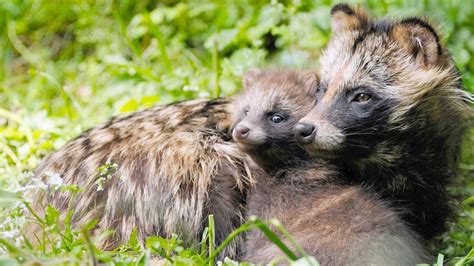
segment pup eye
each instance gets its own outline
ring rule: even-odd
[[[280,115],[275,114],[275,116],[274,114],[271,118],[271,121],[274,123],[280,123],[285,119]]]
[[[247,109],[245,110],[244,111],[244,116],[247,116],[249,112],[249,110]]]
[[[371,95],[364,93],[360,93],[356,94],[352,101],[352,102],[356,102],[363,103],[368,102],[372,97]]]

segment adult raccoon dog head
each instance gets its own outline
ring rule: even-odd
[[[463,90],[459,74],[450,56],[440,43],[440,37],[431,24],[423,19],[411,18],[396,21],[388,20],[372,21],[364,11],[342,4],[333,7],[331,20],[333,35],[329,44],[321,59],[321,81],[320,88],[324,93],[318,103],[295,127],[295,134],[299,143],[313,156],[332,158],[354,182],[362,182],[379,193],[406,212],[405,219],[426,238],[430,238],[443,230],[449,209],[445,189],[446,185],[456,172],[461,138],[466,127],[467,116],[473,115],[467,103],[473,99]]]
[[[399,143],[398,136],[406,134],[411,139],[448,150],[456,149],[463,127],[465,116],[467,95],[462,89],[459,75],[448,53],[441,45],[439,35],[427,21],[417,18],[410,18],[397,21],[382,20],[373,22],[364,11],[340,3],[331,10],[333,35],[330,43],[321,58],[321,89],[325,92],[320,102],[295,128],[298,141],[314,154],[323,155],[332,155],[342,152],[349,156],[389,161],[401,156],[399,146],[407,143]]]
[[[318,89],[319,79],[316,72],[298,72],[279,70],[256,70],[248,73],[244,78],[244,91],[235,101],[233,137],[241,149],[249,154],[261,167],[270,172],[277,166],[288,166],[307,156],[306,152],[294,142],[293,127],[313,106],[315,102],[315,94]]]

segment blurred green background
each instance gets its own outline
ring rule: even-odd
[[[307,0],[281,1],[219,1],[197,0],[190,1],[112,0],[0,0],[0,188],[19,192],[29,176],[27,171],[33,169],[42,157],[50,153],[84,130],[120,113],[133,111],[164,103],[199,97],[213,97],[231,95],[240,89],[242,73],[251,68],[266,67],[305,68],[318,66],[318,56],[330,37],[329,12],[332,5],[338,1]],[[358,1],[375,16],[402,17],[412,15],[426,16],[436,23],[463,76],[463,80],[467,90],[474,93],[474,1],[448,0],[430,1]],[[459,177],[451,191],[458,197],[457,204],[459,215],[451,225],[451,229],[434,245],[434,249],[451,257],[465,255],[474,244],[474,134],[472,130],[465,139]],[[6,232],[8,225],[0,228]]]

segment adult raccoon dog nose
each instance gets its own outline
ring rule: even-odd
[[[315,136],[315,129],[314,125],[309,124],[305,123],[297,123],[294,127],[294,133],[298,142],[301,144],[307,144],[313,141],[313,140]]]
[[[241,140],[247,138],[248,135],[250,130],[248,127],[238,124],[234,130],[234,137],[239,140]]]

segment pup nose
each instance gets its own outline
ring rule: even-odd
[[[250,130],[249,128],[243,125],[237,125],[235,129],[234,130],[234,137],[237,139],[245,139],[247,137]]]
[[[303,123],[297,123],[294,127],[294,133],[296,138],[299,143],[303,144],[307,144],[313,141],[313,140],[315,136],[315,129],[314,125]]]

